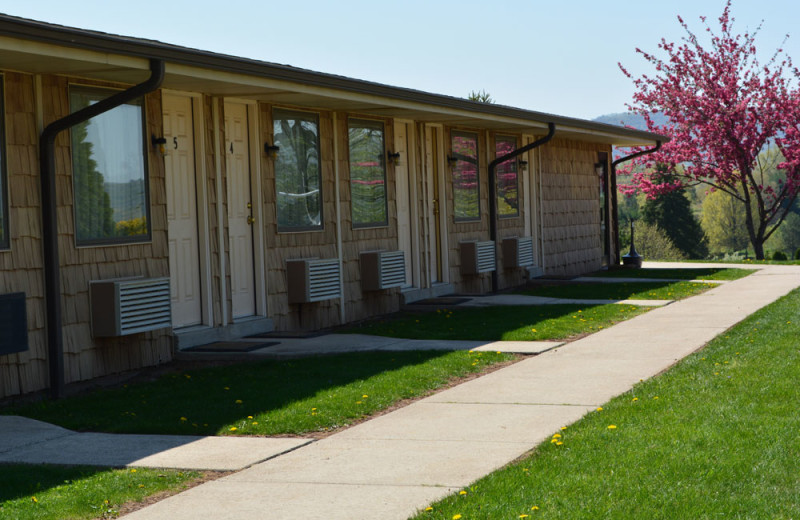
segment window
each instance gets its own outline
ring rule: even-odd
[[[519,194],[518,165],[517,158],[513,158],[498,165],[495,170],[496,186],[496,205],[499,217],[515,217],[519,216]],[[498,158],[509,153],[516,149],[516,138],[508,136],[497,136],[495,142],[495,153]]]
[[[78,245],[122,243],[149,240],[150,234],[148,184],[145,158],[144,121],[144,108],[141,99],[119,106],[71,128],[74,199],[74,209],[76,228],[76,241]],[[108,97],[111,93],[107,90],[73,87],[70,91],[70,110],[75,112]]]
[[[321,173],[319,155],[319,125],[316,115],[276,109],[273,114],[273,133],[274,145],[280,147],[275,161],[278,231],[304,231],[322,229]]]
[[[477,134],[453,131],[451,135],[451,157],[454,161],[452,172],[455,221],[475,220],[480,219],[480,209],[478,155],[478,143]]]
[[[8,248],[10,243],[9,238],[8,213],[7,200],[6,167],[5,140],[4,130],[5,128],[5,110],[3,102],[4,98],[2,76],[0,76],[0,249],[4,249]]]
[[[383,226],[388,225],[387,212],[386,169],[385,163],[384,128],[381,122],[357,120],[349,120],[348,127],[350,178],[352,217],[353,228]]]

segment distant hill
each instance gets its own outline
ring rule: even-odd
[[[626,112],[622,112],[618,113],[615,113],[603,115],[593,119],[593,121],[603,123],[619,126],[629,126],[641,130],[647,130],[643,116]],[[652,118],[656,124],[662,125],[667,123],[668,119],[661,113],[654,113]]]

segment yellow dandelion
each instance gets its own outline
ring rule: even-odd
[[[188,419],[187,418],[182,416],[181,418],[180,416],[180,421],[182,422],[186,422]]]
[[[462,495],[467,495],[467,491],[463,490],[462,489],[459,493],[459,495],[464,496]]]
[[[556,434],[553,434],[553,438],[560,438],[561,436],[562,435],[558,433],[554,433]]]
[[[251,423],[253,424],[251,425],[258,425],[259,423],[255,421]]]
[[[230,427],[229,430],[230,431],[232,432],[237,431],[238,428],[234,426],[235,427]]]
[[[529,472],[529,469],[527,468],[523,468],[523,472]]]
[[[225,385],[224,390],[228,391],[229,389],[230,391],[230,387],[226,386]]]
[[[603,411],[603,408],[602,407],[598,407],[597,406],[596,411],[600,412],[598,411]]]
[[[632,402],[634,402],[638,401],[638,397],[634,397],[632,400]]]
[[[138,471],[135,469],[136,468],[130,470],[131,473],[135,473]]]
[[[537,332],[537,331],[534,327],[533,329],[532,327],[531,332]]]
[[[235,400],[235,404],[241,404],[244,402],[240,399],[236,399],[238,400]]]
[[[356,401],[355,405],[356,404],[358,405],[362,404],[362,401]]]
[[[617,426],[613,424],[612,424],[608,426],[607,429],[612,430],[617,428]]]
[[[539,507],[535,505],[531,507],[531,510],[534,511],[539,510]]]
[[[654,396],[653,398],[654,400],[658,400],[659,398],[659,396]]]
[[[557,440],[559,439],[553,438],[552,438],[550,442],[553,444],[554,444],[559,441]]]
[[[34,503],[38,503],[38,500],[36,496],[32,496],[31,499],[32,502]]]
[[[252,415],[248,415],[247,418],[249,419],[253,419],[253,416]]]
[[[369,397],[369,395],[365,394],[361,396],[363,397],[361,398],[365,399]]]
[[[560,429],[563,431],[567,429],[567,428],[566,426],[562,426]]]
[[[461,514],[457,514],[452,517],[452,520],[459,520],[463,517],[462,516]]]
[[[562,441],[559,441],[555,443],[557,445],[555,446],[560,446],[564,444]]]
[[[424,511],[429,512],[433,511],[433,507],[429,506],[424,509],[426,510]]]
[[[191,379],[191,375],[187,374],[183,375],[186,377],[184,378]]]
[[[139,484],[138,486],[139,488],[143,488],[146,486],[143,484]]]
[[[501,351],[497,351],[496,354],[501,354]]]
[[[523,518],[529,518],[529,515],[527,514],[520,514],[518,518],[522,519]]]

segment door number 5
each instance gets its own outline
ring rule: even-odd
[[[177,137],[173,137],[173,141],[174,149],[178,149],[178,141]]]

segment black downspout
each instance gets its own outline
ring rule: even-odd
[[[662,141],[656,141],[655,148],[640,151],[618,159],[612,162],[611,166],[610,179],[611,206],[610,215],[614,217],[613,225],[614,235],[614,264],[619,264],[620,260],[620,243],[618,206],[616,176],[616,168],[618,164],[631,160],[640,156],[649,154],[658,151],[662,145]]]
[[[62,321],[57,214],[55,151],[55,139],[59,133],[89,119],[149,93],[159,88],[164,78],[165,66],[162,60],[150,59],[150,79],[129,89],[118,93],[51,123],[44,129],[40,137],[40,156],[44,269],[45,280],[46,320],[50,389],[51,396],[55,399],[62,398],[64,390],[64,371]]]
[[[496,166],[506,161],[544,144],[551,140],[554,136],[556,127],[554,123],[548,123],[548,134],[532,143],[515,150],[496,159],[489,163],[488,167],[489,187],[489,206],[490,228],[490,240],[496,243],[497,237],[497,218],[495,170]],[[498,292],[498,280],[497,269],[491,272],[492,286],[492,293]]]

